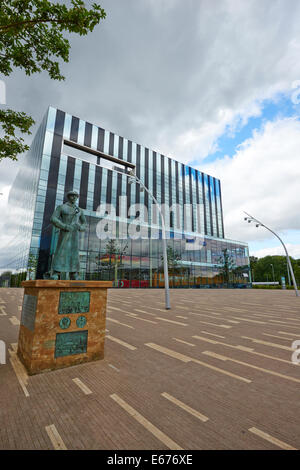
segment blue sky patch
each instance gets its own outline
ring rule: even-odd
[[[239,145],[240,145],[246,140],[252,137],[254,130],[260,130],[265,122],[281,118],[296,116],[299,118],[300,112],[300,105],[292,104],[291,97],[284,94],[280,94],[273,100],[266,100],[262,103],[261,116],[249,118],[248,122],[243,127],[240,121],[233,134],[229,125],[223,135],[217,140],[218,150],[212,154],[207,156],[203,161],[206,164],[210,163],[227,155],[231,158],[235,154]],[[190,163],[191,165],[200,164],[196,160]]]

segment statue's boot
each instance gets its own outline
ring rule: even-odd
[[[50,279],[55,280],[59,280],[59,274],[58,272],[54,272],[50,277]]]
[[[79,280],[79,276],[78,273],[74,272],[76,273],[70,273],[70,280]]]

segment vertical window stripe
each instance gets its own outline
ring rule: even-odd
[[[145,160],[144,179],[144,183],[148,190],[149,188],[149,149],[147,148],[145,148]],[[149,196],[147,192],[145,192],[144,194],[144,198],[146,209],[147,207],[148,214],[149,216]],[[146,217],[144,218],[145,222],[148,222],[148,218]]]
[[[160,155],[161,163],[161,204],[164,204],[165,202],[165,171],[164,167],[165,163],[165,159],[163,155]]]
[[[221,184],[219,179],[218,183],[219,181],[219,188],[220,200],[221,212],[222,228],[222,238],[226,237],[225,236],[224,228],[223,213],[222,201]]]
[[[92,129],[93,127],[91,123],[86,122],[85,127],[84,144],[85,146],[90,147],[91,147],[92,135]]]
[[[217,199],[216,183],[216,179],[214,177],[213,179],[213,187],[214,193],[215,207],[216,225],[217,233],[217,237],[219,237],[219,229],[218,216]]]
[[[206,197],[205,186],[204,179],[204,175],[205,174],[201,173],[202,191],[203,198],[204,216],[204,232],[206,236],[208,234],[207,227],[207,213],[206,208],[207,204]]]
[[[140,166],[141,154],[141,146],[138,144],[136,148],[136,174],[139,179],[141,178]],[[138,204],[140,203],[140,185],[138,184],[136,184],[136,194],[135,203]]]
[[[70,140],[76,142],[77,142],[78,138],[79,120],[79,118],[72,116],[71,129],[70,136]]]
[[[67,163],[67,167],[65,183],[65,192],[67,193],[69,191],[73,190],[74,177],[75,165],[75,158],[68,156]]]
[[[95,212],[100,204],[101,198],[101,194],[102,174],[102,167],[98,166],[96,166],[95,175],[94,192],[93,209]]]
[[[112,171],[110,170],[108,170],[107,184],[106,201],[107,204],[111,204],[112,196]]]
[[[111,131],[109,134],[109,147],[108,151],[109,155],[114,155],[114,135]]]
[[[79,203],[79,207],[83,209],[86,209],[87,198],[88,184],[89,167],[89,163],[84,161],[82,163],[82,167],[80,184]]]
[[[123,159],[123,144],[124,140],[123,137],[119,137],[119,142],[118,153],[118,157],[119,159]]]
[[[101,152],[105,151],[104,150],[104,133],[105,133],[104,129],[100,128],[98,128],[98,132],[97,149]]]

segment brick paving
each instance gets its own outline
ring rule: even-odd
[[[5,341],[7,346],[7,363],[0,366],[0,449],[148,449],[153,450],[186,449],[300,449],[300,413],[299,402],[300,366],[291,363],[292,342],[300,339],[300,299],[291,291],[229,290],[171,290],[171,311],[164,310],[164,290],[110,290],[108,295],[107,330],[104,360],[27,377],[14,352],[18,336],[23,290],[1,288],[0,293],[0,339]]]

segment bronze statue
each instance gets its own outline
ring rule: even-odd
[[[78,274],[80,270],[79,253],[78,243],[79,235],[79,231],[86,231],[86,219],[82,210],[75,204],[79,196],[76,191],[70,191],[66,194],[67,202],[57,207],[54,212],[50,220],[53,225],[60,230],[59,237],[51,265],[51,279],[59,279],[61,273],[69,273],[69,278],[75,280],[79,278]]]

